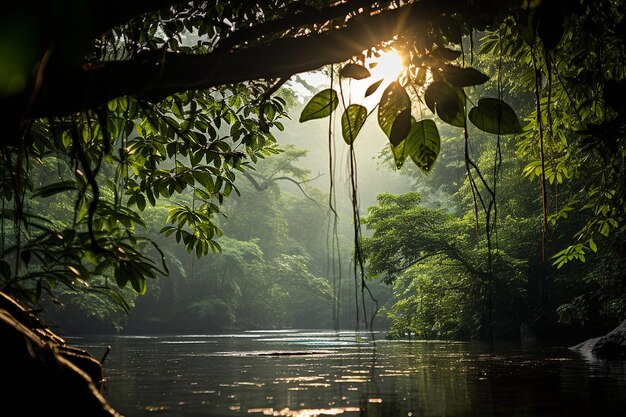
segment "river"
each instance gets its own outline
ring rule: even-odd
[[[350,332],[288,330],[284,331],[255,331],[232,334],[168,336],[96,336],[67,338],[71,344],[84,347],[99,358],[110,345],[111,350],[105,361],[105,396],[114,407],[127,417],[260,416],[312,417],[332,415],[353,416],[479,416],[626,417],[626,361],[606,362],[585,358],[565,348],[545,347],[531,349],[513,345],[500,347],[491,352],[487,346],[475,343],[413,340],[387,341],[382,334],[370,335]]]

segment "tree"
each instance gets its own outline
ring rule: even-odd
[[[455,216],[440,209],[429,209],[421,205],[421,196],[416,193],[408,193],[400,196],[385,194],[378,196],[379,205],[368,208],[368,215],[364,220],[365,225],[374,232],[371,236],[363,239],[363,245],[370,274],[394,286],[397,299],[391,310],[392,332],[399,336],[408,331],[415,333],[420,337],[452,338],[467,337],[488,338],[492,322],[491,314],[499,318],[499,336],[510,331],[510,319],[520,313],[520,294],[524,291],[525,278],[519,261],[508,254],[503,243],[494,257],[493,266],[486,262],[486,242],[473,231],[471,218]]]

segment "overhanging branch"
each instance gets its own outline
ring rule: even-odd
[[[288,77],[294,74],[317,69],[328,64],[345,61],[369,48],[391,39],[398,34],[413,30],[444,14],[459,12],[466,2],[457,0],[427,0],[371,15],[360,16],[350,19],[344,28],[299,37],[280,39],[267,44],[248,48],[237,48],[225,53],[219,52],[197,55],[191,55],[168,52],[154,51],[138,54],[133,60],[121,62],[109,62],[93,68],[50,69],[46,76],[44,88],[27,118],[70,114],[74,112],[97,107],[116,97],[130,95],[153,101],[158,101],[176,92],[211,88],[221,85],[257,79],[270,79]]]
[[[268,189],[271,183],[281,180],[289,181],[296,185],[305,197],[310,200],[318,206],[321,206],[317,201],[308,195],[302,186],[302,184],[312,181],[320,177],[320,175],[314,178],[307,180],[299,181],[287,176],[283,176],[267,179],[263,179],[263,183],[259,183],[255,177],[248,172],[244,171],[242,174],[253,186],[257,191],[264,191]]]
[[[249,27],[244,27],[238,30],[218,44],[218,51],[225,51],[230,49],[235,46],[244,44],[246,41],[257,40],[263,37],[298,27],[327,22],[340,17],[344,17],[349,14],[370,6],[375,2],[372,0],[349,0],[344,3],[328,7],[320,10],[312,8],[300,11],[280,19],[268,21],[260,24]]]

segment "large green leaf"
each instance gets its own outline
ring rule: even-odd
[[[459,127],[463,127],[465,123],[464,108],[464,102],[465,96],[462,89],[454,87],[447,83],[440,81],[436,81],[429,86],[426,91],[424,97],[426,104],[433,113],[438,115],[443,121],[453,126]]]
[[[441,72],[443,76],[449,84],[458,87],[463,87],[479,85],[484,83],[489,80],[489,77],[474,68],[463,68],[451,65],[446,65]]]
[[[396,80],[387,87],[383,93],[379,103],[378,114],[378,121],[381,128],[393,144],[397,146],[400,141],[405,137],[408,132],[406,128],[407,112],[409,121],[409,130],[410,128],[410,114],[411,104],[409,96],[401,85]],[[394,128],[394,124],[399,115],[403,115],[402,116]],[[393,140],[392,137],[392,130],[393,132]]]
[[[389,138],[392,145],[396,146],[406,138],[411,128],[411,108],[406,108],[399,114],[393,122]]]
[[[340,75],[345,78],[352,78],[358,80],[366,78],[371,75],[370,71],[362,65],[351,63],[347,63],[340,71]]]
[[[444,47],[440,47],[433,50],[430,55],[435,58],[445,61],[453,61],[461,55],[461,51],[453,50]]]
[[[479,129],[489,133],[504,135],[509,134],[516,134],[522,132],[522,128],[514,111],[508,104],[501,100],[494,98],[483,98],[479,100],[478,105],[471,109],[468,116],[471,122]]]
[[[301,113],[299,121],[301,122],[327,117],[338,107],[338,96],[336,90],[328,88],[322,91],[313,96],[306,105]]]
[[[353,143],[366,120],[368,115],[367,109],[363,106],[356,104],[352,104],[346,109],[341,118],[342,134],[344,140],[349,146]]]
[[[437,127],[434,121],[430,119],[425,119],[418,122],[413,121],[409,134],[405,141],[406,152],[420,169],[425,173],[430,172],[437,158],[440,151],[440,138]]]

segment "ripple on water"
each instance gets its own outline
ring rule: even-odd
[[[262,414],[266,416],[291,417],[315,417],[323,415],[338,415],[346,413],[356,413],[360,411],[360,408],[356,407],[332,407],[334,408],[300,409],[296,409],[284,408],[279,410],[272,408],[251,408],[246,411],[250,414],[256,414],[254,413]]]
[[[331,350],[288,350],[280,351],[274,350],[268,350],[264,351],[238,351],[216,352],[206,354],[206,356],[219,356],[242,357],[282,357],[305,356],[322,356],[335,354],[338,352]]]
[[[118,339],[86,338],[79,340],[94,346],[100,342],[115,345],[107,361],[107,391],[113,405],[126,415],[171,417],[201,415],[206,417],[247,416],[321,417],[334,415],[361,416],[412,416],[421,417],[447,415],[488,417],[498,415],[517,417],[540,414],[554,417],[619,416],[626,408],[626,363],[601,362],[589,364],[566,350],[527,352],[516,347],[490,351],[476,344],[429,341],[370,341],[369,336],[361,334],[365,341],[359,340],[354,332],[253,331],[239,334],[202,335],[147,337]]]
[[[302,345],[338,347],[341,346],[353,346],[362,345],[362,342],[358,342],[347,340],[312,339],[313,338],[260,338],[255,340],[255,342],[283,343],[292,344],[298,344]]]

